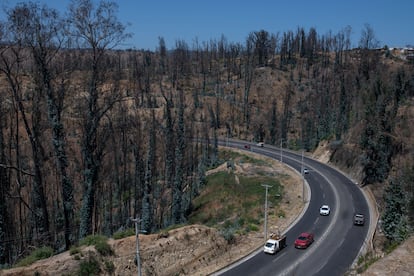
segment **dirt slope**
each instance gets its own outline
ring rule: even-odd
[[[139,243],[143,276],[154,275],[158,276],[177,275],[208,275],[236,261],[263,245],[263,228],[258,232],[253,232],[246,236],[237,237],[235,243],[229,246],[220,233],[215,229],[200,225],[189,225],[161,234],[139,235]],[[109,241],[115,253],[114,256],[106,257],[100,256],[93,247],[84,247],[81,254],[71,255],[67,252],[37,262],[28,267],[0,271],[0,275],[26,276],[39,275],[77,275],[81,261],[94,258],[100,261],[101,275],[137,275],[137,267],[134,262],[134,258],[136,251],[136,240],[134,236],[123,239]],[[297,174],[274,160],[268,160],[273,165],[269,169],[286,173],[290,176],[283,184],[287,193],[281,207],[286,214],[284,218],[269,215],[269,232],[279,230],[283,232],[299,215],[304,207],[301,196],[302,192],[301,179]],[[414,236],[390,254],[380,259],[360,275],[366,276],[383,275],[414,275]],[[257,168],[249,164],[237,164],[234,174],[252,174]],[[323,150],[315,151],[314,157],[328,163],[329,152]],[[115,266],[112,274],[107,271],[104,265],[111,261]],[[226,169],[225,165],[216,170]],[[355,271],[349,274],[356,275]]]
[[[139,235],[139,243],[143,276],[150,275],[208,275],[242,258],[263,245],[263,228],[258,232],[252,232],[244,236],[238,236],[233,244],[228,244],[221,234],[215,229],[200,225],[189,225],[161,234]],[[75,275],[81,262],[93,258],[98,259],[100,263],[101,275],[111,275],[105,268],[105,263],[113,262],[114,266],[114,275],[137,275],[137,267],[134,262],[134,258],[136,251],[136,240],[134,236],[119,240],[109,240],[114,252],[114,256],[104,257],[100,256],[93,247],[82,247],[82,253],[71,255],[67,252],[37,262],[28,267],[0,271],[0,275],[37,275]],[[269,233],[279,230],[283,232],[296,219],[303,209],[302,194],[302,182],[300,176],[295,172],[281,165],[278,161],[267,159],[271,166],[259,169],[287,174],[282,183],[286,192],[281,207],[286,217],[279,217],[269,214],[268,229]],[[250,164],[235,164],[235,175],[247,174],[253,175],[258,168]],[[222,166],[217,170],[225,170],[227,166]],[[264,159],[257,155],[254,157]]]
[[[414,275],[414,236],[412,236],[396,249],[394,251],[380,259],[370,266],[365,272],[361,273],[362,276],[375,276],[390,275],[407,276]]]

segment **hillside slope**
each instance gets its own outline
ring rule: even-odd
[[[207,275],[247,255],[262,245],[262,231],[254,232],[247,235],[237,237],[233,244],[229,244],[216,229],[200,225],[187,225],[161,234],[143,235],[139,236],[140,253],[142,262],[142,275]],[[95,259],[99,261],[101,269],[101,275],[136,275],[137,267],[134,262],[136,250],[136,240],[134,235],[120,240],[110,240],[109,242],[114,251],[114,255],[110,257],[101,257],[94,247],[83,247],[80,253],[71,255],[68,251],[44,260],[38,261],[30,266],[0,271],[0,276],[35,275],[77,275],[81,261]],[[372,276],[381,275],[410,275],[414,269],[412,258],[414,251],[414,237],[412,237],[387,256],[377,255],[379,259],[365,271],[359,274],[355,271],[350,271],[352,275]],[[301,212],[302,207],[300,179],[296,173],[282,166],[276,161],[272,160],[272,168],[276,170],[286,169],[292,180],[284,183],[289,201],[282,202],[282,207],[286,214],[286,218],[269,217],[271,227],[278,225],[282,231],[290,225]],[[324,145],[314,152],[313,157],[323,162],[329,162],[330,151]],[[237,166],[238,173],[251,173],[255,168],[248,164]],[[114,265],[112,274],[106,270],[105,264],[110,262]],[[213,171],[215,172],[226,169],[224,165]]]
[[[401,245],[388,255],[385,256],[377,261],[369,267],[366,271],[361,274],[363,276],[374,276],[389,275],[408,276],[413,275],[414,267],[413,257],[414,255],[414,236],[412,236]]]
[[[216,229],[201,225],[189,225],[158,234],[144,235],[139,236],[140,255],[142,262],[142,275],[207,275],[236,261],[262,246],[263,240],[263,229],[257,232],[251,232],[246,235],[236,237],[233,243],[229,244]],[[34,274],[39,275],[77,275],[81,263],[96,260],[99,264],[102,275],[114,275],[107,271],[112,270],[115,275],[137,275],[137,267],[134,263],[134,258],[136,251],[136,240],[134,236],[118,240],[110,240],[109,242],[114,252],[113,256],[102,256],[92,247],[82,247],[81,252],[71,255],[67,252],[36,262],[28,267],[18,268],[0,271],[0,275],[16,276],[25,275],[30,276]],[[278,217],[269,213],[269,231],[284,230],[296,219],[303,209],[302,192],[302,183],[298,174],[289,168],[282,166],[279,162],[268,158],[267,162],[272,165],[261,169],[265,170],[282,171],[288,176],[283,183],[285,193],[280,206],[286,217]],[[257,165],[244,163],[236,165],[235,175],[248,174],[252,175],[258,170]],[[225,164],[214,171],[227,170]],[[264,158],[256,154],[254,158]],[[113,267],[108,265],[113,262]]]

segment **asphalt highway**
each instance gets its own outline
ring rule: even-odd
[[[300,172],[302,167],[306,167],[310,173],[304,174],[305,196],[308,205],[302,217],[298,220],[286,231],[287,241],[287,247],[282,250],[275,255],[266,254],[260,249],[243,260],[215,273],[214,275],[234,276],[249,275],[293,275],[297,276],[324,275],[332,276],[345,274],[357,258],[361,248],[364,244],[368,234],[370,220],[368,203],[361,190],[354,182],[339,171],[329,166],[295,152],[282,150],[282,159],[284,163]],[[220,145],[251,151],[279,160],[281,159],[281,152],[279,148],[266,145],[260,147],[255,144],[250,143],[250,149],[245,149],[246,142],[233,140],[220,141]],[[313,232],[316,240],[306,249],[295,249],[293,242],[301,232]],[[353,226],[353,216],[355,212],[364,213],[366,222],[364,226]],[[331,207],[331,214],[327,216],[320,216],[319,209],[324,203]]]

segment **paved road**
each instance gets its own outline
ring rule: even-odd
[[[306,182],[309,186],[311,195],[308,206],[301,219],[296,222],[286,233],[288,243],[287,247],[275,255],[266,255],[261,249],[246,260],[214,274],[229,276],[253,275],[257,276],[262,275],[327,275],[332,276],[345,274],[356,258],[367,237],[369,226],[369,206],[360,188],[342,173],[324,164],[296,153],[288,151],[282,151],[282,161],[300,172],[302,165],[310,170],[305,176]],[[306,231],[315,233],[315,241],[308,249],[302,250],[294,248],[293,242],[300,233]],[[280,160],[280,149],[266,145],[262,148],[251,143],[251,151]],[[353,212],[359,212],[366,215],[366,226],[353,226]],[[230,147],[244,149],[245,142],[241,142],[233,140],[227,140],[220,144]],[[331,216],[319,216],[319,207],[323,204],[328,204],[331,208]]]

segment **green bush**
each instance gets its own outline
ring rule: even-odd
[[[71,255],[79,254],[81,252],[79,248],[80,247],[72,246],[69,251],[70,252],[70,256]]]
[[[383,249],[387,255],[388,254],[390,253],[397,248],[401,243],[396,241],[391,240],[387,240],[384,244],[384,249]]]
[[[117,240],[117,239],[121,239],[127,237],[135,235],[135,230],[132,228],[130,228],[128,229],[114,233],[113,238]]]
[[[100,271],[100,269],[99,262],[92,256],[91,255],[88,259],[88,260],[83,261],[80,263],[80,267],[78,275],[83,276],[98,275]]]
[[[113,251],[110,245],[106,242],[100,242],[95,245],[95,249],[103,256],[106,256],[113,255]]]
[[[367,253],[367,254],[359,256],[357,263],[358,267],[357,266],[356,272],[360,274],[367,270],[369,266],[376,262],[379,258],[380,257],[373,255],[371,252]]]
[[[259,227],[257,225],[253,224],[249,224],[248,226],[248,230],[254,232],[255,232],[259,231]]]
[[[53,249],[50,247],[42,247],[33,251],[30,255],[19,261],[16,265],[17,267],[22,266],[27,266],[35,262],[35,261],[48,258],[53,255]]]
[[[226,229],[222,229],[220,232],[223,237],[227,242],[229,244],[231,244],[235,242],[235,237],[234,232],[235,234],[235,229],[233,228],[224,228]]]
[[[111,261],[105,261],[105,270],[110,273],[113,273],[115,270],[115,266],[113,262]]]
[[[107,242],[107,237],[102,235],[90,235],[81,240],[80,244],[83,245],[89,246],[94,245],[96,250],[102,255],[105,256],[112,255],[113,251],[109,244]]]
[[[106,244],[107,240],[107,237],[102,235],[89,235],[80,241],[80,245],[90,246],[91,245],[95,245],[99,243],[105,242]]]
[[[38,260],[48,258],[53,255],[53,249],[50,247],[43,247],[34,251],[33,253]]]

